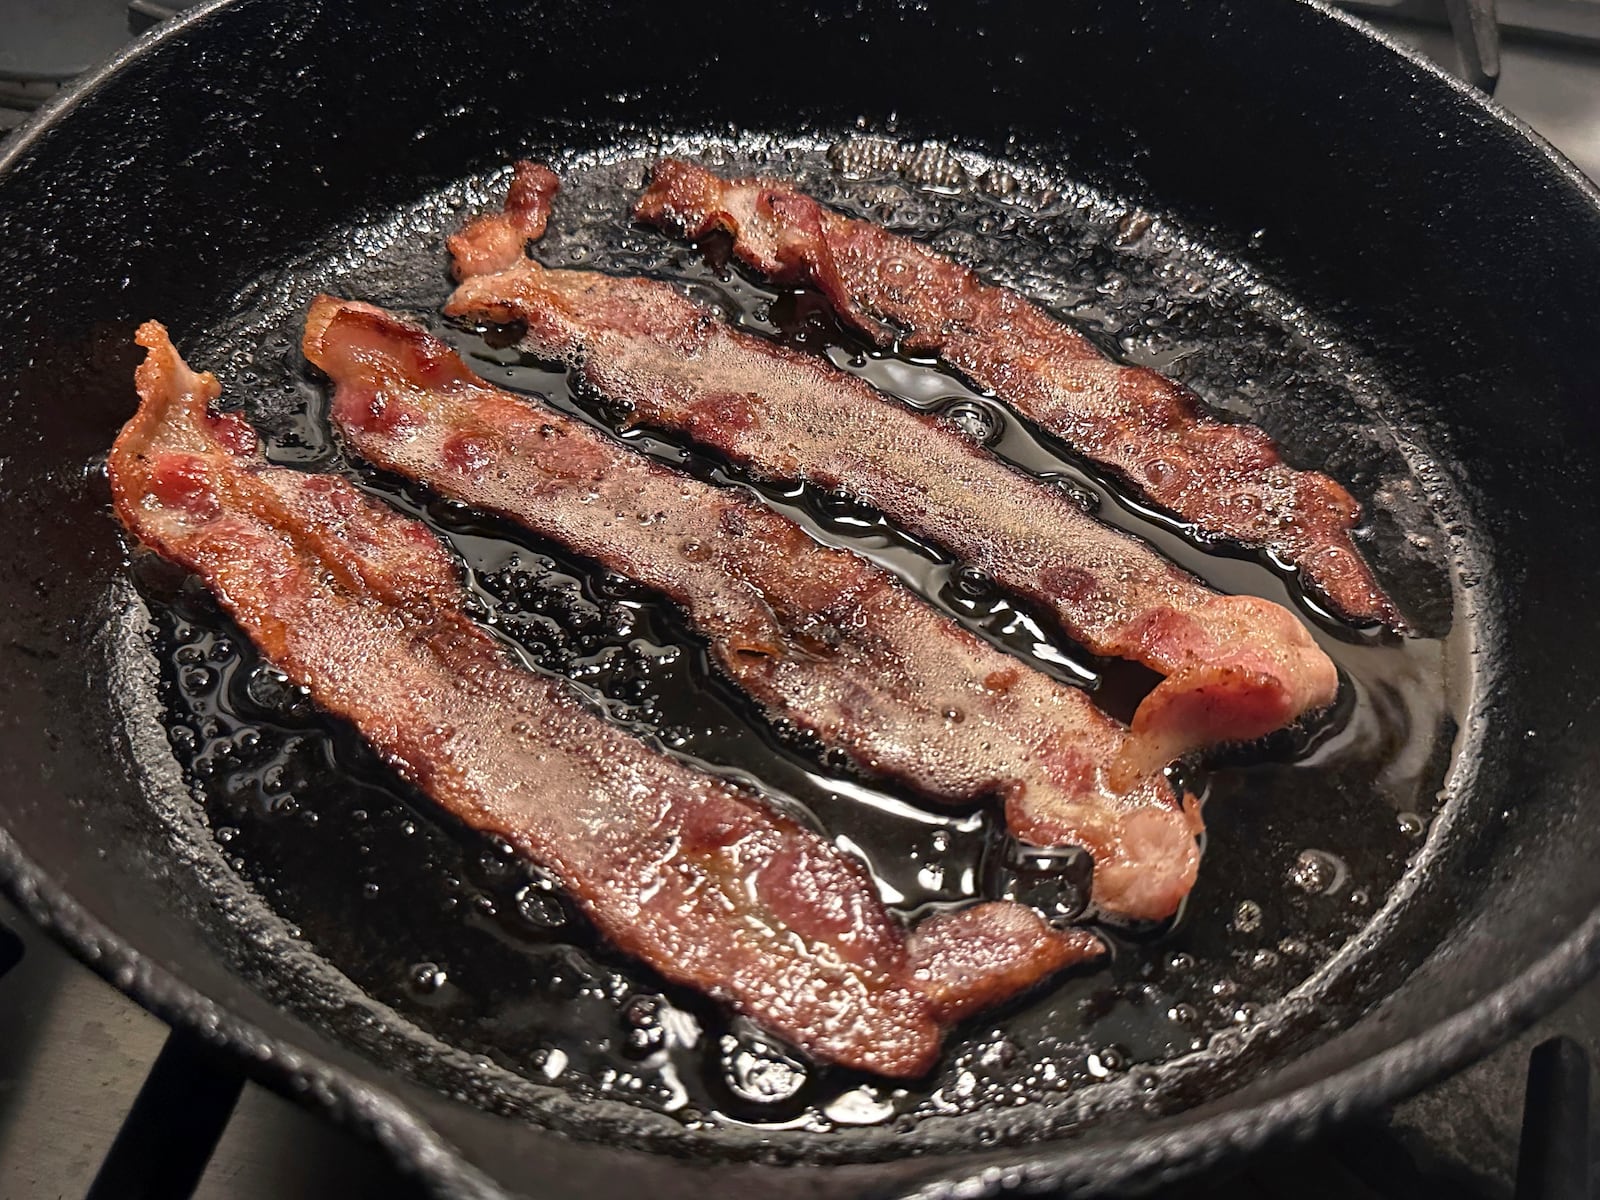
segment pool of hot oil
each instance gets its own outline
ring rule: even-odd
[[[819,1129],[1011,1106],[1203,1049],[1218,1031],[1249,1027],[1365,924],[1422,843],[1454,733],[1443,699],[1444,643],[1353,629],[1322,612],[1286,572],[1258,556],[1210,543],[1157,513],[937,365],[872,348],[842,328],[815,294],[771,289],[731,268],[717,245],[690,250],[658,241],[653,267],[749,330],[821,354],[913,407],[935,413],[1224,590],[1259,594],[1297,607],[1339,667],[1345,684],[1335,718],[1219,759],[1192,783],[1206,788],[1208,831],[1200,880],[1180,919],[1159,930],[1100,927],[1114,950],[1109,963],[967,1023],[929,1079],[904,1087],[817,1065],[604,947],[544,874],[497,843],[456,824],[384,768],[351,730],[314,712],[197,586],[147,572],[172,743],[230,860],[316,948],[365,991],[444,1040],[531,1078],[641,1102],[696,1126],[731,1122]],[[826,832],[869,865],[888,904],[908,916],[1025,881],[1007,867],[1007,847],[988,810],[931,812],[865,780],[807,737],[767,721],[712,671],[703,645],[669,604],[549,543],[343,458],[317,401],[262,423],[275,461],[343,471],[364,488],[429,523],[461,557],[476,613],[531,668],[567,677],[611,718],[672,753],[764,786],[779,806]],[[641,451],[723,486],[743,488],[830,542],[872,557],[967,627],[1064,681],[1094,687],[1105,708],[1125,717],[1150,679],[1083,654],[1045,617],[843,497],[754,479],[658,430],[622,429],[627,414],[572,385],[566,370],[521,356],[498,331],[458,329],[421,313],[487,379],[615,431]]]

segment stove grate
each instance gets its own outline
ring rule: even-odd
[[[106,1155],[85,1200],[186,1200],[194,1194],[238,1101],[245,1082],[243,1074],[217,1052],[186,1033],[175,1030],[170,1033]]]

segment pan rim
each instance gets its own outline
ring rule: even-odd
[[[1072,1195],[1091,1180],[1098,1186],[1151,1181],[1293,1137],[1303,1137],[1361,1111],[1414,1092],[1468,1065],[1542,1016],[1600,969],[1599,907],[1523,973],[1426,1030],[1328,1076],[1240,1108],[1196,1118],[1180,1114],[1124,1140],[1017,1146],[973,1156],[970,1165],[930,1159],[898,1194],[918,1200],[990,1196],[1020,1188],[1057,1187]],[[271,1035],[135,949],[44,872],[5,828],[0,826],[0,889],[19,909],[101,977],[171,1026],[230,1052],[246,1075],[316,1109],[375,1143],[438,1195],[456,1200],[510,1199],[512,1194],[474,1164],[409,1103],[288,1038]],[[1491,98],[1360,18],[1321,0],[1295,0],[1302,8],[1376,43],[1531,145],[1588,205],[1600,212],[1600,188],[1535,130]],[[144,33],[41,107],[14,135],[0,157],[0,180],[87,97],[134,62],[237,4],[239,0],[207,0]]]

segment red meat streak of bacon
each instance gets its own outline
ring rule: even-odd
[[[347,443],[370,463],[428,484],[450,498],[501,514],[669,597],[687,612],[721,670],[765,708],[849,750],[859,765],[945,802],[1003,795],[1011,831],[1038,844],[1075,844],[1087,848],[1095,860],[1094,899],[1103,910],[1154,921],[1171,915],[1195,881],[1199,819],[1159,773],[1115,791],[1106,777],[1130,735],[1080,691],[1025,668],[925,605],[885,572],[851,554],[819,545],[792,522],[741,495],[658,465],[581,422],[478,381],[454,351],[425,331],[373,306],[321,297],[311,306],[303,346],[306,356],[335,381],[332,417]]]
[[[572,363],[586,386],[632,406],[633,421],[684,432],[763,476],[843,489],[1013,590],[1050,607],[1068,633],[1097,654],[1138,661],[1167,676],[1141,703],[1110,781],[1118,789],[1195,748],[1261,737],[1329,704],[1337,692],[1337,670],[1290,611],[1258,597],[1217,595],[1137,539],[1097,522],[1058,490],[1007,467],[932,415],[913,412],[821,360],[736,330],[662,281],[546,268],[511,247],[502,225],[530,236],[542,229],[554,185],[545,167],[519,163],[503,215],[478,217],[450,242],[461,283],[445,307],[446,315],[524,326],[523,346],[535,354]]]
[[[137,334],[148,353],[136,376],[142,404],[112,447],[110,475],[117,514],[142,544],[200,576],[268,659],[309,690],[320,708],[349,720],[399,773],[471,827],[499,836],[553,872],[609,941],[674,981],[707,992],[821,1058],[892,1076],[921,1075],[935,1060],[943,1026],[1101,950],[1084,931],[1053,932],[1030,910],[1008,903],[983,904],[930,920],[909,935],[883,910],[863,869],[819,836],[769,812],[753,796],[653,750],[591,713],[561,682],[526,671],[465,614],[455,563],[425,527],[364,496],[342,479],[270,467],[242,418],[212,411],[218,382],[185,366],[161,326],[150,321]]]
[[[694,239],[719,230],[734,235],[734,255],[777,281],[818,287],[844,319],[881,343],[937,356],[1093,461],[1111,469],[1143,495],[1203,531],[1265,548],[1292,565],[1346,617],[1400,627],[1400,614],[1377,581],[1351,535],[1362,513],[1346,488],[1323,474],[1286,465],[1272,439],[1255,425],[1219,421],[1205,414],[1192,391],[1148,368],[1127,366],[1109,360],[1088,339],[1011,290],[986,284],[975,272],[911,239],[836,212],[789,186],[763,179],[726,180],[696,165],[669,158],[659,163],[634,215]]]

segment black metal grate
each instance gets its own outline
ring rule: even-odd
[[[169,1035],[87,1193],[87,1200],[183,1200],[194,1194],[243,1090],[245,1079],[238,1069],[185,1033],[176,1030]]]
[[[1514,1196],[1477,1176],[1448,1154],[1416,1150],[1383,1118],[1354,1123],[1312,1144],[1275,1149],[1159,1193],[1162,1200],[1587,1200],[1591,1193],[1590,1057],[1576,1041],[1562,1035],[1541,1041],[1529,1056]],[[91,1185],[48,1186],[37,1194],[84,1195],[90,1200],[177,1200],[234,1195],[227,1173],[238,1169],[236,1156],[221,1170],[211,1167],[214,1152],[232,1124],[249,1117],[234,1114],[247,1081],[234,1062],[185,1033],[172,1031],[165,1040],[119,1124]],[[336,1176],[362,1178],[361,1196],[382,1196],[387,1200],[420,1200],[419,1186],[388,1168],[370,1149],[334,1131],[319,1129],[321,1145],[309,1146],[304,1135],[279,1130],[257,1138],[256,1157],[312,1155],[331,1188],[314,1194],[361,1198],[339,1189]],[[0,978],[24,959],[24,941],[0,921]],[[29,934],[28,941],[40,957],[36,972],[60,966],[61,951]],[[0,980],[0,1005],[26,981],[27,968]],[[82,1045],[77,1052],[90,1057],[96,1049]],[[26,1089],[10,1101],[27,1104]],[[110,987],[85,980],[108,994]]]
[[[1359,1120],[1311,1145],[1268,1152],[1213,1175],[1162,1193],[1161,1200],[1504,1200],[1504,1194],[1449,1159],[1421,1159],[1385,1122]],[[1514,1200],[1590,1200],[1591,1190],[1590,1058],[1572,1039],[1560,1035],[1538,1044],[1529,1058]]]
[[[422,1200],[423,1190],[378,1150],[330,1124],[320,1113],[305,1111],[247,1082],[237,1062],[184,1032],[162,1032],[158,1023],[70,958],[0,900],[0,1200],[53,1197],[99,1200],[279,1200]]]
[[[22,960],[24,949],[23,942],[13,931],[0,925],[0,976],[1,978]]]

